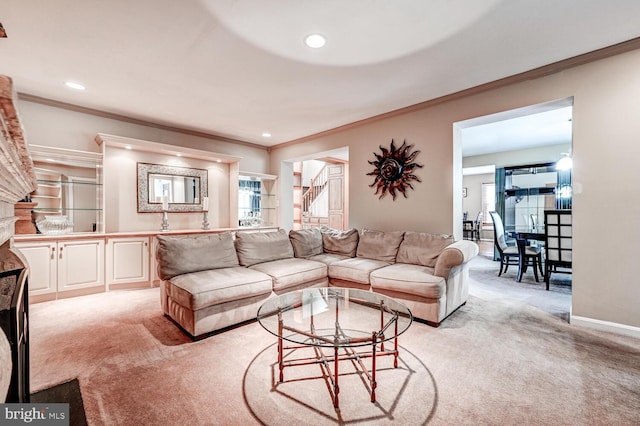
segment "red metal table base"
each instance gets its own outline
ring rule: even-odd
[[[334,346],[332,355],[325,354],[322,347],[312,344],[316,340],[328,341],[328,339],[317,337],[312,333],[285,326],[279,320],[278,351],[279,383],[284,382],[284,368],[289,367],[319,364],[324,374],[331,382],[333,392],[329,388],[335,409],[339,409],[339,362],[350,360],[356,368],[356,372],[363,373],[369,381],[371,402],[375,402],[377,384],[376,377],[377,365],[376,358],[384,356],[394,356],[394,369],[398,366],[398,348],[397,325],[396,321],[395,339],[393,337],[393,350],[385,349],[384,336],[372,331],[372,336],[348,340],[351,344],[361,344],[367,342],[371,342],[370,350],[359,352],[352,346],[344,345]],[[306,345],[284,346],[283,332],[285,330],[309,336],[310,343]],[[315,352],[315,357],[298,358],[285,360],[284,352],[297,350],[303,348],[313,348]],[[367,368],[364,362],[365,358],[371,358],[371,369]],[[368,347],[366,345],[357,347]]]

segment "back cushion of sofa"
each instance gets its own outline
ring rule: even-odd
[[[229,231],[224,233],[181,236],[157,236],[158,244],[156,254],[158,262],[158,272],[161,279],[166,280],[178,275],[205,270],[240,266],[233,241],[233,236]]]
[[[337,254],[351,257],[355,257],[359,239],[359,235],[358,230],[353,228],[343,231],[334,229],[324,226],[319,229],[322,235],[323,251],[325,253]]]
[[[431,267],[435,267],[436,262],[439,255],[445,248],[454,242],[453,236],[444,234],[439,234],[421,233],[410,231],[404,233],[404,238],[399,248],[396,261],[400,263],[407,263]]]
[[[289,231],[289,238],[294,251],[295,257],[301,258],[305,258],[324,253],[323,252],[323,245],[322,234],[318,228],[310,228],[312,229],[294,230]]]
[[[360,235],[357,250],[357,257],[361,257],[371,259],[389,262],[395,262],[398,250],[403,238],[404,231],[395,231],[387,232],[363,229]]]
[[[294,255],[293,249],[286,230],[281,229],[275,232],[237,232],[236,237],[236,251],[241,266],[249,266],[260,263],[288,258],[292,258]]]

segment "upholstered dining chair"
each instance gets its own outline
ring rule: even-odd
[[[496,211],[489,212],[494,226],[494,244],[499,254],[500,260],[500,268],[498,276],[507,271],[509,265],[518,265],[519,261],[519,253],[517,245],[511,245],[507,243],[503,222]],[[525,249],[525,265],[532,265],[536,281],[538,281],[538,269],[542,272],[542,253],[540,248],[528,246]]]
[[[471,237],[471,239],[477,242],[479,242],[481,238],[481,234],[483,218],[483,213],[479,212],[474,222]]]
[[[546,254],[544,279],[546,286],[546,290],[549,290],[550,273],[561,273],[572,274],[572,215],[571,210],[545,210],[545,234],[546,238],[545,245]]]

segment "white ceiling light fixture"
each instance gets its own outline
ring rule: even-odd
[[[563,153],[563,157],[557,161],[556,166],[556,170],[559,170],[564,171],[572,169],[573,163],[571,155],[567,153]]]
[[[325,36],[315,33],[313,34],[307,35],[304,40],[305,44],[309,47],[314,49],[321,48],[325,46],[327,41]]]
[[[269,132],[263,132],[262,135],[265,138],[269,138],[273,135]]]
[[[65,84],[67,87],[75,90],[82,91],[86,90],[86,87],[83,85],[79,83],[70,81],[66,81]]]

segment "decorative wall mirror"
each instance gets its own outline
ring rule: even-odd
[[[137,187],[138,213],[155,212],[163,212],[163,201],[166,196],[167,212],[199,212],[203,210],[203,200],[208,194],[208,170],[143,163],[137,163]]]

